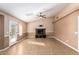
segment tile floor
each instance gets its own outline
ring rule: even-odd
[[[78,53],[70,48],[64,45],[58,41],[54,39],[26,39],[14,45],[5,51],[1,52],[0,51],[0,55],[78,55]]]

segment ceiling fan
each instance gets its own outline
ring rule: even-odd
[[[37,16],[42,18],[46,18],[46,14],[45,16],[41,11]]]

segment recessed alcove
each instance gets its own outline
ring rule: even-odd
[[[37,38],[46,38],[46,27],[45,29],[43,25],[39,25],[38,28],[35,29],[35,33],[36,31],[35,36]]]

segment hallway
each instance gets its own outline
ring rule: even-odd
[[[16,44],[5,51],[4,52],[0,52],[1,55],[74,55],[72,54],[76,55],[78,54],[78,53],[71,49],[61,43],[54,39],[24,39],[24,40]]]

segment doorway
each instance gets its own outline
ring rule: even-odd
[[[17,40],[18,32],[18,23],[14,21],[10,20],[12,21],[9,21],[9,46],[13,45]]]

